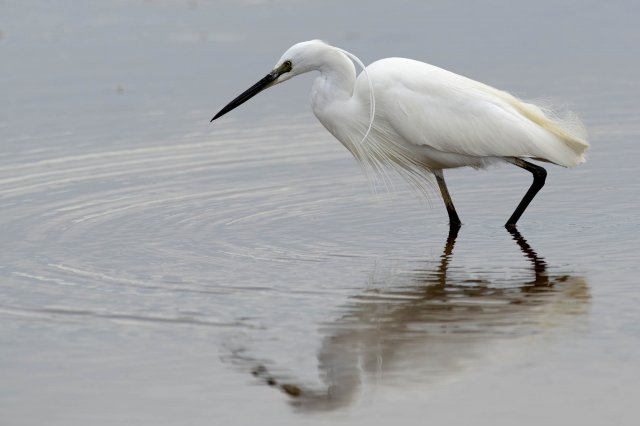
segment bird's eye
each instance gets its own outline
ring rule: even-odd
[[[290,60],[286,60],[283,64],[283,68],[284,68],[288,71],[290,71],[292,68],[292,62]]]

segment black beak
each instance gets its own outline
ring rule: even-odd
[[[281,74],[274,70],[241,94],[229,103],[212,118],[210,123],[232,110],[244,103],[271,85],[277,78]]]

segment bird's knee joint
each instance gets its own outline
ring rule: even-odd
[[[535,181],[540,183],[542,185],[544,184],[547,176],[547,171],[543,168],[536,168],[533,173]]]

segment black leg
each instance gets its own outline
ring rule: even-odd
[[[533,183],[505,225],[506,228],[511,229],[515,228],[517,222],[535,196],[544,185],[547,173],[545,169],[521,159],[517,158],[507,160],[513,164],[530,172],[533,176]]]
[[[453,203],[445,182],[442,170],[439,170],[434,172],[443,199],[448,213],[449,218],[450,230],[450,234],[457,234],[457,230],[461,227],[461,222],[458,216]]]

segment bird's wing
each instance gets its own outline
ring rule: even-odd
[[[575,151],[562,140],[530,117],[537,116],[549,121],[538,107],[520,101],[511,95],[481,83],[431,65],[416,61],[398,58],[391,58],[373,63],[367,70],[374,84],[377,115],[401,137],[413,145],[426,145],[439,151],[479,157],[532,157],[544,159],[563,165],[575,165],[578,158]]]

